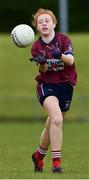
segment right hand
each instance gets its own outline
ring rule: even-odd
[[[36,62],[42,65],[46,63],[46,60],[44,56],[40,55],[37,56],[33,58],[35,62]]]

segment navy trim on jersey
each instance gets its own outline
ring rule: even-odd
[[[74,56],[74,53],[69,51],[64,52],[65,56],[66,55],[70,54]]]

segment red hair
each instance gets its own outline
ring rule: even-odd
[[[57,24],[57,20],[56,17],[52,11],[48,9],[43,9],[41,8],[37,10],[37,11],[33,16],[33,18],[32,25],[36,27],[37,25],[37,19],[39,15],[44,14],[49,14],[50,15],[52,19],[54,24],[56,25]]]

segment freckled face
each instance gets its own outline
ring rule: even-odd
[[[41,35],[46,36],[50,35],[53,30],[54,32],[55,24],[52,19],[52,17],[48,14],[42,14],[38,16],[37,21],[37,28]]]

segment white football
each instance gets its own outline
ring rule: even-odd
[[[21,25],[16,25],[18,26],[14,27],[11,33],[11,37],[15,45],[21,48],[24,47],[28,47],[33,41],[35,37],[35,34],[33,30],[29,25],[25,24],[19,24]]]

